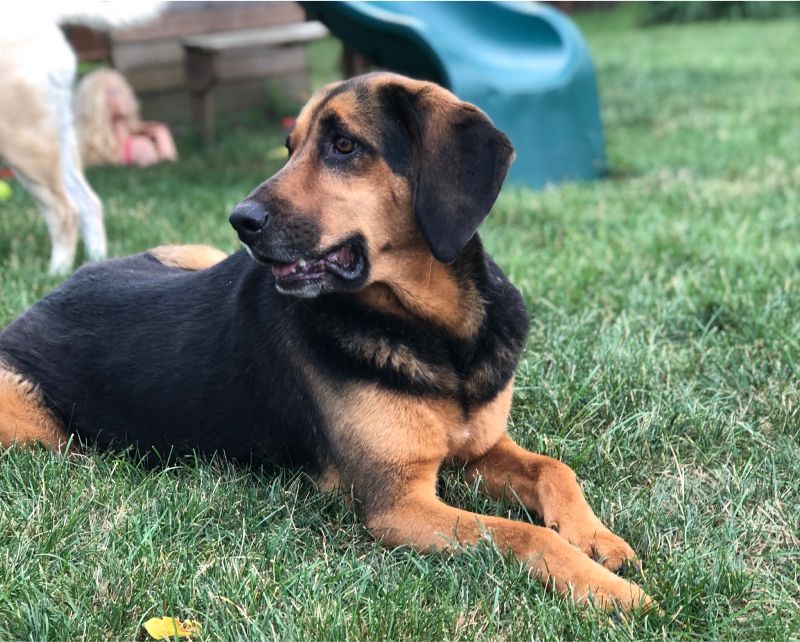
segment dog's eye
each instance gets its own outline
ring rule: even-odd
[[[333,146],[335,151],[339,154],[343,155],[347,155],[353,152],[356,146],[355,142],[347,137],[342,136],[338,136],[334,139]]]

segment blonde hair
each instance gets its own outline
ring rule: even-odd
[[[105,164],[117,165],[122,163],[119,145],[114,127],[114,120],[124,120],[127,130],[132,134],[142,130],[138,102],[131,88],[123,76],[115,70],[103,68],[89,73],[79,82],[74,99],[75,124],[79,143],[81,158],[85,166]],[[119,91],[125,106],[125,114],[111,114],[108,96],[111,89]]]

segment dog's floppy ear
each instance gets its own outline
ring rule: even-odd
[[[419,147],[416,151],[415,217],[422,234],[435,258],[444,263],[452,263],[475,233],[495,202],[514,156],[513,147],[505,134],[495,128],[487,116],[472,104],[460,101],[452,93],[425,82],[426,88],[415,101],[418,110],[416,115]]]

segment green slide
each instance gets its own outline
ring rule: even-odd
[[[523,2],[302,2],[309,15],[320,20],[348,46],[381,67],[421,79],[434,80],[485,111],[499,128],[508,134],[518,154],[509,174],[509,181],[538,188],[553,182],[596,178],[605,172],[605,154],[594,70],[587,47],[578,29],[565,15],[546,5]]]

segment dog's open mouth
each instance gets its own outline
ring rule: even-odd
[[[322,278],[327,274],[331,274],[347,282],[355,281],[362,276],[365,265],[364,255],[357,243],[348,242],[328,252],[320,257],[300,259],[291,263],[272,261],[272,272],[276,280],[276,284],[283,290],[291,290]]]

